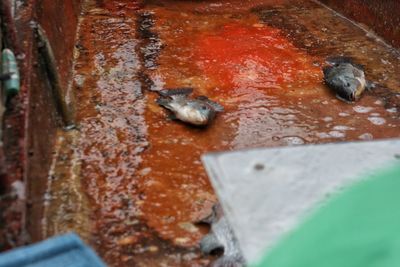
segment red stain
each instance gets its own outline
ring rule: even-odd
[[[224,26],[218,31],[211,34],[200,35],[196,49],[200,67],[208,76],[215,77],[223,87],[271,88],[279,89],[284,85],[300,79],[305,79],[315,81],[320,81],[321,77],[321,73],[320,68],[313,66],[309,55],[307,55],[294,46],[290,41],[281,34],[280,30],[270,27],[258,24],[251,26],[244,25],[237,23],[232,23]]]

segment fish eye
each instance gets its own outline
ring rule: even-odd
[[[203,110],[206,110],[208,108],[205,106],[201,106],[202,111]]]

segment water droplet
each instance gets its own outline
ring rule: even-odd
[[[279,141],[281,138],[278,136],[273,136],[272,139],[274,141]]]
[[[179,227],[184,230],[188,232],[193,233],[198,232],[199,229],[193,224],[190,222],[182,222],[178,224]]]
[[[373,135],[369,133],[363,133],[365,134],[361,134],[358,138],[362,140],[371,140],[373,139]]]
[[[383,118],[379,117],[369,117],[368,119],[372,124],[377,125],[384,125],[386,122],[387,121]]]
[[[354,129],[353,127],[349,127],[344,125],[336,125],[338,126],[334,126],[333,129],[333,130],[342,131],[350,130],[354,130]]]
[[[330,135],[329,134],[324,132],[321,132],[316,134],[317,136],[317,137],[324,139],[325,138],[330,138]]]
[[[44,200],[46,201],[50,201],[52,198],[51,194],[46,192],[43,197]]]
[[[145,168],[141,170],[138,172],[139,175],[144,176],[148,175],[151,171],[151,168]]]
[[[375,108],[370,107],[360,106],[357,106],[353,107],[353,110],[357,112],[358,113],[367,113],[373,110]]]
[[[385,65],[390,64],[390,62],[384,59],[381,59],[381,62]]]
[[[179,237],[177,238],[175,238],[174,241],[177,245],[184,245],[190,241],[190,240],[189,238]]]
[[[286,136],[282,138],[287,144],[288,145],[301,145],[305,143],[305,140],[303,138],[296,136]]]
[[[331,137],[338,138],[342,138],[346,136],[345,133],[338,131],[330,131],[329,134]]]

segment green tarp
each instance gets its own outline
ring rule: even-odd
[[[400,266],[400,165],[395,168],[381,172],[345,190],[331,199],[301,225],[285,238],[262,259],[261,263],[253,265],[259,267],[378,267],[393,267]]]

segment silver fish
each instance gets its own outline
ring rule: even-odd
[[[193,125],[200,126],[204,126],[209,124],[215,117],[218,112],[222,112],[224,110],[221,105],[211,100],[204,96],[199,96],[193,99],[187,97],[193,92],[193,88],[179,88],[177,89],[172,89],[159,91],[160,95],[156,102],[161,106],[171,111],[173,115],[171,117]]]
[[[353,63],[351,59],[344,57],[337,57],[330,61],[331,65],[326,66],[323,68],[324,80],[328,87],[335,91],[338,97],[339,98],[346,101],[357,101],[365,90],[367,88],[371,85],[366,81],[364,71],[362,66],[357,64]]]

